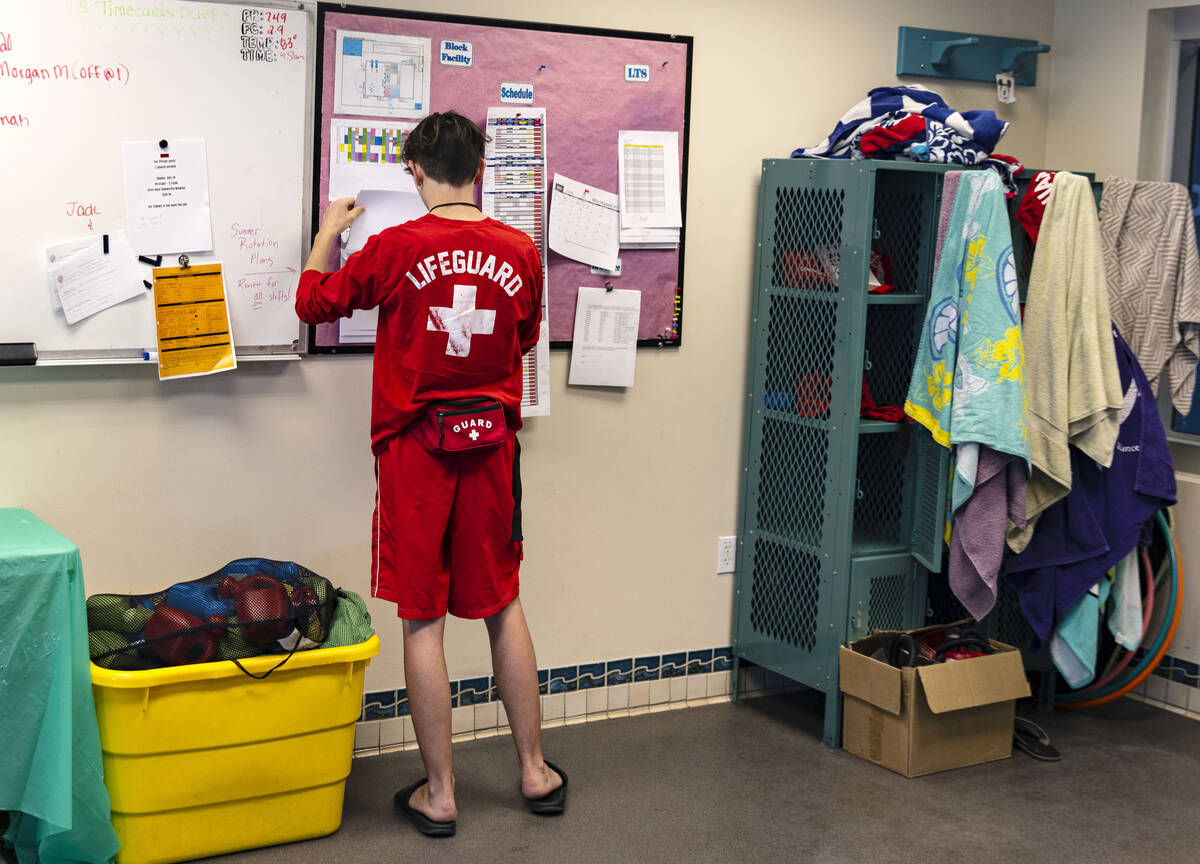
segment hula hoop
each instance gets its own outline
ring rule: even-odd
[[[1167,548],[1171,563],[1172,580],[1165,620],[1170,619],[1170,626],[1160,630],[1154,645],[1140,663],[1132,670],[1126,672],[1126,681],[1113,681],[1093,693],[1083,692],[1059,696],[1054,703],[1056,708],[1075,709],[1090,707],[1108,703],[1128,693],[1145,680],[1157,667],[1174,637],[1182,611],[1183,584],[1178,546],[1166,519],[1160,510],[1154,518],[1168,541]],[[1090,694],[1095,697],[1087,700]]]

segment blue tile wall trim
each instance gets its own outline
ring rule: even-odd
[[[578,666],[573,666],[554,668],[550,670],[549,683],[549,693],[573,692],[578,689]]]
[[[365,695],[363,717],[367,720],[375,720],[396,717],[396,690],[371,692]]]
[[[718,648],[714,650],[712,671],[716,672],[721,671],[727,671],[732,669],[732,652],[730,647]]]
[[[730,646],[624,659],[583,663],[578,665],[538,670],[539,693],[543,695],[610,686],[731,670],[733,658]],[[410,715],[407,689],[369,692],[365,694],[360,721],[380,720]],[[495,676],[478,676],[449,682],[453,708],[500,701]],[[1165,657],[1156,674],[1193,686],[1199,686],[1200,666],[1177,658]]]
[[[460,681],[459,698],[458,707],[489,702],[490,682],[489,676],[475,678],[467,679]]]
[[[1164,655],[1159,665],[1155,670],[1154,674],[1191,687],[1200,687],[1200,665],[1182,659]]]
[[[610,661],[607,664],[607,669],[606,686],[612,686],[628,683],[632,682],[633,672],[633,658]]]
[[[688,651],[687,674],[691,675],[698,674],[705,674],[711,671],[713,656],[713,649],[706,649],[702,650]]]
[[[730,646],[650,656],[584,663],[577,665],[538,670],[539,694],[568,692],[635,682],[645,682],[684,676],[732,670],[733,657]],[[360,721],[380,720],[410,715],[407,689],[365,692]],[[457,707],[500,701],[495,676],[478,676],[450,682],[452,706]],[[1169,656],[1164,656],[1154,675],[1200,689],[1200,664]]]
[[[604,686],[605,678],[605,663],[601,662],[582,664],[578,667],[579,673],[579,689],[590,689]]]
[[[659,680],[661,658],[657,656],[635,658],[634,664],[634,681],[638,682],[645,681]]]
[[[662,655],[661,661],[661,678],[667,678],[678,677],[687,674],[687,657],[686,652],[677,652],[679,653],[666,654]]]

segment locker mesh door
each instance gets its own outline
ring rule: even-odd
[[[924,574],[907,553],[854,559],[852,570],[850,605],[851,613],[847,638],[850,642],[879,630],[907,630],[920,626],[923,622],[925,586]]]
[[[866,223],[863,212],[856,221],[847,210],[850,186],[866,185],[863,175],[840,166],[795,162],[766,169],[760,203],[760,252],[754,311],[754,327],[739,584],[738,653],[808,685],[835,691],[836,650],[844,629],[830,624],[843,616],[845,584],[838,584],[830,553],[849,532],[848,520],[833,519],[839,474],[853,457],[848,411],[858,408],[858,384],[848,381],[847,310],[847,285],[865,286],[866,259],[851,249],[864,248],[865,228],[852,229],[851,222]]]
[[[916,432],[916,446],[917,456],[915,480],[916,491],[911,540],[912,555],[931,572],[940,572],[944,553],[944,533],[947,499],[947,476],[949,461],[949,451],[935,442],[927,430],[921,429]]]

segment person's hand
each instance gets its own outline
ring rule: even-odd
[[[334,200],[327,209],[322,220],[320,232],[330,237],[338,235],[349,228],[355,219],[364,212],[365,207],[355,206],[355,199],[351,197]]]

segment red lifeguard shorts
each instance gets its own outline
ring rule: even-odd
[[[512,430],[498,447],[454,454],[430,454],[407,432],[394,436],[376,460],[377,495],[373,522],[372,595],[396,603],[399,618],[411,620],[437,619],[448,612],[457,617],[475,619],[494,615],[518,597],[521,550],[519,519],[519,467],[515,434]]]

